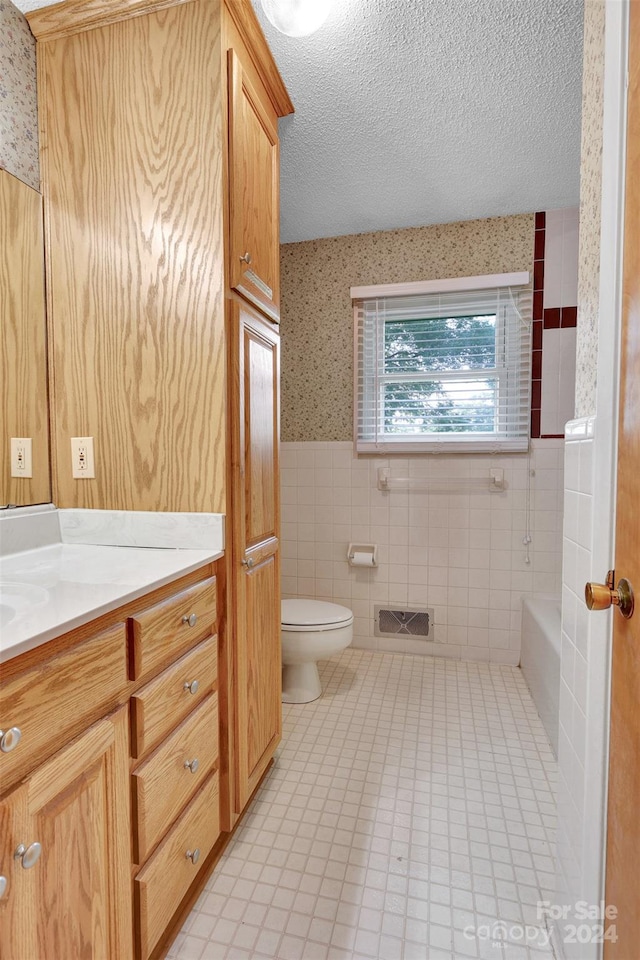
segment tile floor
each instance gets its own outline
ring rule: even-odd
[[[471,957],[540,960],[553,956],[535,908],[540,899],[550,899],[554,888],[555,760],[519,668],[351,649],[321,666],[324,695],[313,704],[284,706],[284,736],[276,762],[168,955],[178,960],[453,960]]]

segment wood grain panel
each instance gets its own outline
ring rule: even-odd
[[[265,104],[265,98],[251,81],[236,51],[229,49],[229,153],[230,285],[274,320],[279,320],[279,146],[276,117],[273,109]],[[248,255],[251,262],[245,262]]]
[[[0,458],[0,506],[7,504],[23,505],[47,502],[51,499],[49,451],[46,351],[46,327],[44,297],[44,250],[41,197],[38,193],[5,171],[0,169],[0,442],[3,449]],[[12,478],[10,463],[10,437],[32,437],[33,478]]]
[[[48,293],[52,334],[54,462],[56,503],[61,507],[224,512],[224,402],[221,97],[220,92],[220,9],[216,3],[189,3],[39,45],[40,102],[48,251]],[[79,435],[95,437],[96,480],[72,479],[68,438]]]
[[[149,957],[154,947],[164,932],[168,919],[172,917],[200,870],[219,835],[219,793],[218,774],[214,773],[196,795],[150,860],[138,874],[135,880],[137,911],[139,917],[138,938],[138,954],[145,960]],[[199,857],[197,865],[186,857],[186,852],[199,850]]]
[[[279,498],[277,485],[278,481],[278,349],[272,338],[264,335],[267,330],[245,327],[244,351],[245,431],[245,496],[246,546],[252,546],[277,535]]]
[[[630,16],[627,147],[625,208],[620,395],[618,445],[615,567],[616,579],[627,578],[635,589],[636,610],[628,621],[614,612],[607,832],[606,901],[618,911],[613,923],[617,940],[604,940],[605,960],[627,960],[638,955],[640,948],[640,876],[638,868],[640,860],[640,698],[640,506],[640,181],[637,176],[640,165],[640,3],[630,3]]]
[[[135,806],[136,836],[135,850],[137,864],[144,861],[212,769],[218,758],[218,719],[217,694],[212,694],[184,721],[179,725],[171,736],[143,763],[133,772],[133,785]],[[185,761],[190,761],[199,760],[195,773],[184,767]]]
[[[55,657],[46,660],[1,685],[0,690],[0,730],[18,726],[22,733],[22,740],[12,752],[0,755],[0,775],[3,790],[7,789],[41,760],[55,751],[63,741],[78,733],[90,722],[116,703],[126,687],[128,676],[125,628],[122,623]]]
[[[212,577],[194,585],[131,617],[133,656],[133,672],[136,679],[169,663],[181,653],[190,648],[209,633],[215,622],[217,601],[216,578]],[[193,615],[197,618],[192,627],[187,619]]]
[[[132,756],[140,758],[157,744],[212,691],[217,677],[217,637],[209,637],[131,697],[132,723]],[[199,685],[194,693],[188,688],[195,681]]]
[[[40,861],[30,871],[36,906],[36,949],[15,956],[60,957],[85,957],[89,960],[118,960],[132,956],[132,911],[129,874],[129,828],[127,735],[128,717],[126,707],[91,728],[80,738],[39,769],[28,782],[29,837],[42,843],[43,851]]]

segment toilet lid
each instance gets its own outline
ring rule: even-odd
[[[293,599],[291,600],[283,600],[281,606],[281,619],[282,625],[293,626],[319,626],[331,624],[340,624],[352,621],[353,617],[352,611],[344,606],[328,602],[309,599]]]

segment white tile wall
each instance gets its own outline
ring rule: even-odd
[[[543,309],[568,306],[575,306],[577,301],[579,211],[578,207],[546,211],[545,246],[545,268]]]
[[[606,672],[601,661],[605,646],[597,636],[598,656],[593,656],[593,642],[609,614],[589,614],[584,603],[584,585],[592,576],[592,535],[594,418],[567,423],[567,440],[565,448],[565,512],[564,516],[561,675],[558,762],[559,775],[558,797],[557,883],[556,902],[569,907],[568,922],[572,920],[576,902],[598,903],[600,892],[590,864],[600,856],[602,820],[602,790],[596,768],[601,762],[600,751],[590,732],[593,726],[605,726],[606,694]],[[560,922],[556,929],[558,951],[569,960],[594,960],[600,955],[598,944],[573,943],[566,935]]]
[[[363,648],[518,664],[520,655],[521,598],[526,594],[560,595],[561,579],[563,473],[561,440],[533,441],[531,456],[480,457],[356,458],[351,443],[285,443],[281,444],[283,597],[312,597],[342,603],[354,610],[354,645]],[[380,466],[390,467],[393,476],[440,478],[445,483],[461,478],[488,476],[491,466],[503,467],[507,487],[503,493],[382,492],[377,489],[377,471]],[[402,606],[416,604],[435,608],[435,642],[396,638],[390,640],[373,637],[373,605],[382,602]],[[377,542],[379,566],[374,570],[350,568],[346,556],[349,542]],[[528,502],[532,535],[529,565],[523,540],[527,527]]]

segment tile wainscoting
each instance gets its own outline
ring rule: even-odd
[[[557,922],[555,932],[556,953],[568,960],[597,960],[601,949],[598,943],[575,943],[564,935],[563,923],[581,922],[575,908],[579,901],[597,904],[601,897],[605,780],[606,732],[608,728],[608,633],[611,614],[589,615],[584,600],[584,586],[593,576],[593,501],[595,450],[595,417],[567,422],[565,457],[565,506],[563,546],[562,631],[558,758],[558,797],[557,884],[554,902],[568,908],[566,921]]]
[[[520,653],[521,601],[526,594],[560,595],[562,562],[563,442],[560,438],[533,441],[530,456],[378,458],[354,456],[351,442],[286,442],[281,445],[283,597],[310,597],[342,603],[354,610],[354,646],[367,649],[519,664]],[[374,637],[374,605],[380,603],[434,607],[435,642],[398,637],[391,639]],[[452,481],[473,477],[488,477],[491,467],[503,468],[506,488],[503,492],[382,492],[377,489],[378,468],[389,467],[392,476]],[[377,543],[379,567],[370,570],[347,565],[348,542]],[[526,564],[527,515],[532,539],[529,549],[530,563]]]

